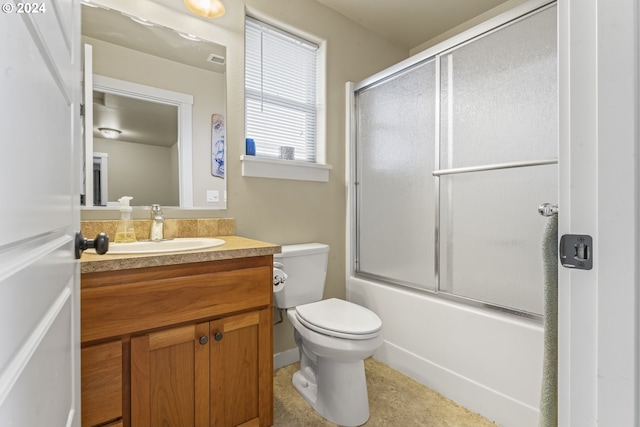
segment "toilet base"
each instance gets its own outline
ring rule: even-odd
[[[313,409],[330,422],[343,426],[359,426],[367,422],[370,414],[364,364],[362,360],[347,363],[335,361],[320,357],[314,362],[304,355],[301,361],[301,370],[294,373],[292,380],[294,387]]]
[[[363,425],[369,418],[369,405],[364,363],[364,359],[372,355],[383,343],[383,337],[381,332],[373,337],[364,339],[344,339],[318,333],[305,327],[298,319],[295,308],[287,309],[287,316],[294,327],[294,338],[300,354],[300,370],[294,374],[292,380],[294,387],[316,412],[326,419],[338,425],[351,427]]]

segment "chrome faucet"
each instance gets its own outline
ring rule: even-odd
[[[158,204],[153,204],[151,207],[151,211],[150,228],[149,239],[152,241],[157,241],[164,240],[164,235],[163,231],[164,225],[164,218],[162,212],[161,206]]]

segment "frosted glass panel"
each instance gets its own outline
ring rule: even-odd
[[[446,169],[558,158],[557,103],[556,6],[534,13],[443,54],[440,58],[440,169]],[[502,307],[529,313],[542,314],[544,287],[541,242],[547,219],[538,214],[537,207],[544,202],[557,203],[557,165],[548,165],[440,176],[440,291]]]
[[[553,158],[557,157],[557,94],[556,7],[551,7],[470,42],[442,56],[440,64],[441,76],[441,165],[443,169],[507,162]]]
[[[358,226],[356,271],[418,288],[435,289],[434,268],[435,181],[431,174],[435,164],[435,61],[428,61],[356,93],[357,112],[357,206]]]
[[[441,205],[441,253],[443,260],[440,276],[440,291],[530,313],[542,314],[543,302],[543,288],[542,239],[548,218],[539,215],[537,209],[540,204],[546,202],[557,203],[557,165],[540,166],[442,176],[440,180],[443,201]]]

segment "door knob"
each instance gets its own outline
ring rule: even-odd
[[[208,337],[205,335],[204,335],[199,338],[199,342],[202,346],[203,345],[207,344],[208,340]]]
[[[214,335],[214,339],[217,341],[221,341],[223,338],[223,333],[221,332],[216,332]]]
[[[87,249],[95,249],[96,253],[100,255],[104,254],[108,251],[109,241],[109,236],[103,232],[98,234],[94,240],[86,239],[83,235],[81,231],[76,232],[75,245],[75,255],[76,259],[80,259],[83,251]]]

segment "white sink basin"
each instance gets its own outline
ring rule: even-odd
[[[203,249],[224,245],[225,241],[221,239],[213,238],[175,238],[175,239],[159,241],[141,241],[129,243],[109,243],[109,247],[106,255],[129,254],[162,253],[169,252],[185,251]]]

